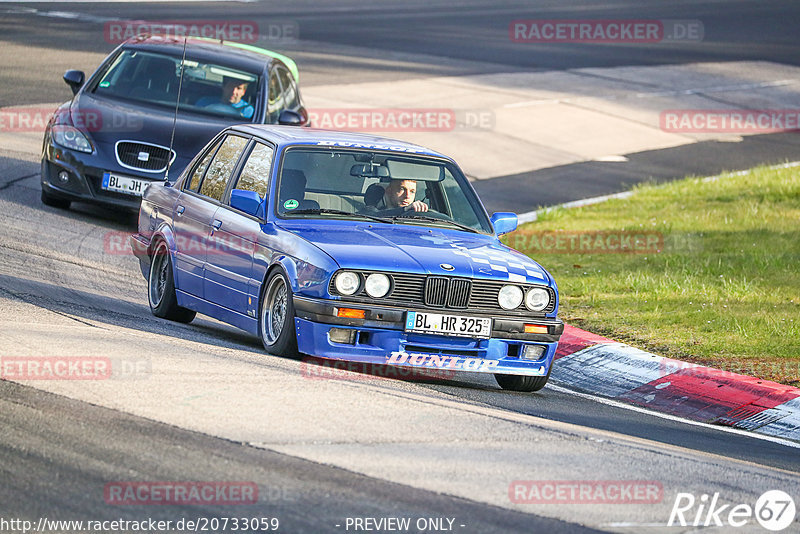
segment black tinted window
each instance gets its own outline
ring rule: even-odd
[[[278,66],[277,70],[280,78],[283,91],[283,108],[288,109],[295,109],[299,107],[297,87],[294,80],[288,70]]]
[[[243,168],[235,188],[250,191],[255,191],[262,199],[265,198],[268,192],[270,172],[274,150],[269,146],[259,143],[257,143],[248,157],[247,161]]]
[[[234,135],[229,135],[225,139],[216,154],[206,173],[205,177],[202,182],[200,193],[211,198],[221,201],[228,181],[237,163],[242,151],[247,143],[247,139]]]
[[[192,192],[197,192],[202,179],[205,172],[218,147],[220,142],[217,142],[202,159],[197,165],[192,173],[190,181],[185,185],[184,189],[194,191]]]

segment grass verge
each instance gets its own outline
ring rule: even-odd
[[[557,209],[541,214],[539,219],[504,237],[504,242],[536,259],[555,276],[560,292],[560,315],[567,323],[667,356],[800,387],[800,168],[769,169],[761,166],[741,174],[728,174],[712,179],[689,178],[667,184],[638,186],[631,196],[581,208]]]

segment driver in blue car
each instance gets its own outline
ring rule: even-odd
[[[204,97],[197,101],[196,105],[199,107],[206,107],[215,111],[229,111],[248,119],[252,117],[254,113],[254,107],[242,99],[245,94],[249,83],[240,79],[229,77],[225,77],[223,81],[221,98],[217,99],[213,97]]]
[[[406,212],[410,211],[419,212],[425,212],[429,210],[428,205],[421,201],[415,200],[417,188],[416,181],[412,180],[393,179],[386,188],[383,195],[374,206],[367,205],[365,209],[372,211],[395,211]]]

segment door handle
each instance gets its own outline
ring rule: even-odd
[[[215,231],[219,229],[222,225],[222,221],[218,220],[214,220],[212,224],[211,225],[210,236],[213,236]]]
[[[176,211],[178,215],[182,215],[184,212],[185,211],[185,207],[182,205],[178,205],[176,209]]]

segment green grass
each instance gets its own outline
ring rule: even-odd
[[[690,178],[662,185],[646,185],[635,188],[632,196],[578,209],[558,209],[542,214],[538,220],[503,238],[505,242],[536,259],[555,276],[560,292],[560,315],[567,323],[667,356],[789,384],[800,387],[800,168],[774,169],[756,168],[743,175],[725,175],[713,180]],[[654,232],[664,238],[656,250],[636,253],[555,253],[527,234],[558,231],[583,233],[602,232]]]

